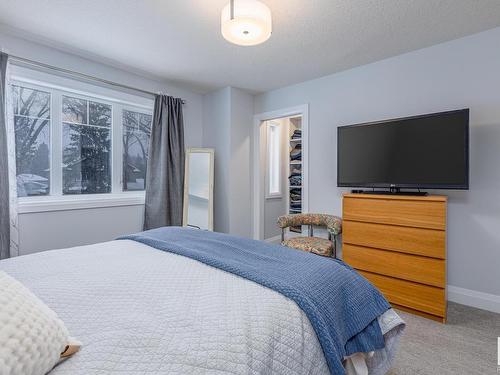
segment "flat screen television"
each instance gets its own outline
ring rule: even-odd
[[[339,187],[361,187],[398,189],[402,188],[423,189],[469,189],[469,109],[459,110],[338,127],[337,164],[337,182]]]

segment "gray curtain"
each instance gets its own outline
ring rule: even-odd
[[[4,53],[0,53],[0,259],[10,258],[10,220],[9,197],[9,178],[7,138],[7,131],[6,100],[6,74],[8,55]]]
[[[182,226],[183,212],[183,194],[185,154],[182,103],[181,99],[163,95],[157,95],[155,99],[154,111],[149,148],[149,157],[147,165],[144,230],[167,226]]]

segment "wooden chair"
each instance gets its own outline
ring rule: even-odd
[[[337,236],[341,233],[342,225],[342,219],[333,215],[308,213],[309,214],[293,214],[280,216],[277,222],[282,231],[281,240],[282,245],[328,257],[332,256],[336,259],[336,242]],[[309,236],[305,237],[301,236],[285,239],[285,229],[289,227],[301,226],[305,225],[309,226]],[[313,226],[326,227],[328,234],[328,239],[318,237],[314,237]]]

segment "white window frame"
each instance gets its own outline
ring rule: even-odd
[[[145,191],[123,191],[122,185],[123,175],[123,148],[122,139],[123,133],[122,114],[124,109],[149,115],[153,115],[153,100],[144,98],[89,84],[23,68],[14,67],[15,72],[10,76],[10,86],[20,86],[51,93],[50,126],[50,194],[46,196],[18,197],[18,210],[20,214],[27,213],[121,206],[138,205],[144,204],[145,198]],[[112,150],[111,171],[112,188],[110,193],[73,195],[62,195],[62,99],[63,95],[99,102],[112,106],[111,146]]]
[[[282,165],[283,161],[282,154],[282,127],[280,123],[275,121],[267,121],[266,126],[267,137],[266,138],[267,142],[266,159],[266,199],[277,199],[282,198]],[[278,191],[271,191],[271,174],[273,169],[277,169],[278,185]],[[272,144],[271,140],[273,129],[276,129],[277,133],[277,144]],[[271,163],[273,162],[271,153],[274,151],[275,153],[275,157],[277,157],[277,162],[272,169]],[[273,146],[277,146],[278,150],[273,150]]]

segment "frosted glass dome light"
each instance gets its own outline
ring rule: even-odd
[[[272,32],[272,18],[270,9],[263,3],[257,0],[233,0],[224,7],[221,16],[221,31],[224,38],[230,42],[238,45],[247,46],[251,46],[260,44],[268,40]]]

